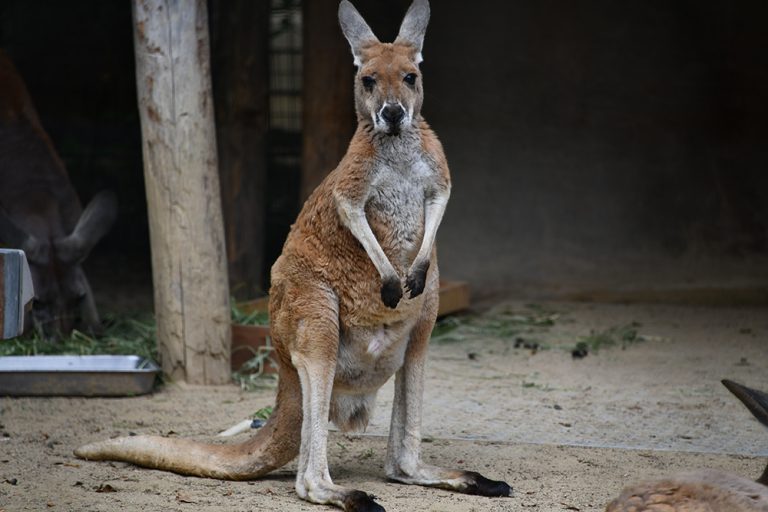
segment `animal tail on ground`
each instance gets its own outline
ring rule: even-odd
[[[128,462],[144,467],[169,471],[184,475],[233,480],[243,480],[252,479],[266,474],[285,465],[297,456],[299,451],[302,415],[301,403],[290,399],[290,395],[297,392],[299,385],[297,372],[281,368],[277,396],[277,405],[266,424],[247,441],[239,444],[209,444],[186,439],[146,435],[116,438],[84,445],[73,452],[77,457],[88,460],[108,460]]]

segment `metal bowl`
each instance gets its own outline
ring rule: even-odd
[[[14,356],[0,357],[0,396],[128,396],[146,394],[152,390],[156,377],[160,370],[152,360],[134,355],[89,355],[87,356]]]

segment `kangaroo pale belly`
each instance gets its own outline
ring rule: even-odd
[[[379,388],[402,366],[413,321],[402,321],[391,324],[386,324],[373,327],[351,327],[343,330],[341,334],[330,411],[330,418],[341,430],[360,430],[366,427],[375,403],[376,394]]]

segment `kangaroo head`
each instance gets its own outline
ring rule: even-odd
[[[75,328],[82,330],[90,330],[96,326],[85,324],[83,312],[88,302],[87,296],[90,291],[82,267],[78,265],[63,265],[55,256],[42,262],[38,260],[30,261],[30,268],[35,290],[31,320],[38,333],[47,339],[56,339],[61,335],[67,335]]]
[[[375,132],[396,135],[411,128],[419,115],[423,100],[422,80],[418,65],[422,60],[422,47],[430,12],[428,0],[414,0],[406,14],[394,43],[381,43],[359,13],[349,1],[342,0],[339,7],[339,19],[342,30],[351,47],[357,70],[355,80],[355,105],[359,121],[370,124]]]

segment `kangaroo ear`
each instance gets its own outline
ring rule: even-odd
[[[399,33],[395,41],[396,44],[405,44],[413,46],[416,50],[415,60],[417,65],[423,60],[422,55],[422,50],[424,38],[430,15],[430,8],[428,0],[414,0],[407,12],[401,25]]]
[[[768,426],[768,394],[757,390],[752,389],[742,385],[726,379],[721,381],[723,385],[737,397],[763,425]]]
[[[343,33],[351,47],[354,59],[355,66],[360,66],[362,61],[362,57],[361,53],[363,48],[379,41],[363,18],[351,3],[347,0],[342,0],[340,3],[338,13],[339,22]]]
[[[90,202],[83,212],[73,232],[67,236],[54,241],[57,257],[62,263],[73,264],[82,262],[101,238],[109,231],[117,215],[117,198],[113,192],[105,190],[97,194]]]

